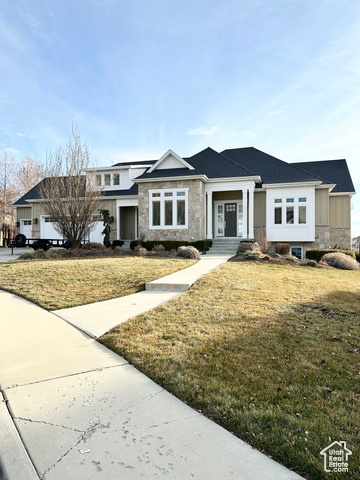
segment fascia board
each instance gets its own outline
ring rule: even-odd
[[[321,185],[322,182],[320,181],[315,181],[313,182],[291,182],[287,183],[267,184],[263,184],[263,188],[279,188],[292,187],[311,186],[316,186]]]
[[[259,176],[250,176],[248,177],[221,177],[208,179],[208,182],[211,183],[232,182],[236,182],[253,181],[256,183],[260,183],[261,181],[261,177]]]
[[[346,195],[352,196],[356,194],[356,192],[354,191],[352,192],[336,192],[334,193],[330,192],[329,196],[348,196]]]
[[[155,178],[142,179],[134,178],[132,181],[135,183],[158,182],[172,181],[191,180],[201,180],[204,182],[208,182],[208,179],[206,175],[185,175],[183,176],[163,177],[159,178],[155,177]]]

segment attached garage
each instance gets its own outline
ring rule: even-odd
[[[20,222],[20,233],[26,236],[26,238],[31,238],[32,236],[32,220],[30,219],[21,219]]]
[[[61,235],[55,230],[52,218],[48,216],[42,216],[41,219],[41,224],[40,237],[43,239],[57,239],[61,240],[63,239],[62,235]]]

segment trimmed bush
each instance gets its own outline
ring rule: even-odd
[[[322,258],[321,262],[327,263],[328,265],[338,269],[351,270],[359,270],[359,263],[354,259],[350,256],[340,252],[331,253],[325,254]]]
[[[112,243],[112,248],[118,247],[122,247],[124,243],[124,241],[120,240],[114,240]]]
[[[205,240],[193,242],[181,241],[161,241],[149,241],[141,242],[141,244],[147,251],[151,251],[155,245],[159,245],[159,244],[163,245],[163,246],[166,251],[177,250],[181,246],[191,246],[195,247],[198,251],[204,251],[208,249],[212,246],[212,240]],[[132,251],[139,243],[136,239],[129,244]]]
[[[249,241],[241,241],[237,249],[237,254],[242,254],[246,252],[259,250],[259,245],[256,243]]]
[[[312,260],[319,262],[325,254],[332,253],[336,253],[338,252],[343,253],[352,257],[355,261],[356,257],[355,252],[351,250],[341,249],[307,249],[306,252],[306,258]]]
[[[195,247],[191,246],[180,246],[177,250],[177,256],[184,258],[193,259],[200,259],[200,254],[198,250]]]
[[[315,267],[317,266],[317,262],[314,260],[309,260],[307,263],[307,265],[311,267]]]
[[[139,244],[134,248],[134,252],[135,251],[141,256],[145,255],[147,254],[147,250],[143,247],[142,248],[141,244]]]
[[[84,244],[82,248],[85,250],[89,250],[100,249],[104,250],[106,248],[104,244],[99,243],[95,242],[89,242],[85,244]]]
[[[355,258],[359,263],[360,261],[360,254],[355,254]]]
[[[33,258],[38,259],[46,259],[48,258],[47,251],[46,253],[43,249],[39,249],[35,251],[33,255]]]
[[[19,256],[19,260],[30,260],[34,258],[34,253],[32,252],[27,252],[23,253],[23,254]]]
[[[289,255],[290,253],[290,244],[286,243],[278,243],[276,246],[275,251],[277,254],[282,255]]]

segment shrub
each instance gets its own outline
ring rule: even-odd
[[[327,263],[328,265],[338,269],[351,270],[359,270],[359,263],[349,255],[339,252],[331,253],[326,254],[322,257],[321,262]]]
[[[289,255],[290,253],[290,244],[286,243],[278,243],[276,246],[275,251],[277,254],[282,255]]]
[[[355,258],[359,263],[360,261],[360,254],[355,254]]]
[[[134,252],[135,251],[141,256],[145,255],[147,254],[147,250],[143,247],[142,248],[141,244],[139,244],[134,248]]]
[[[307,263],[307,265],[311,267],[315,267],[317,266],[317,262],[314,260],[309,260]]]
[[[153,246],[152,251],[157,252],[163,252],[165,251],[165,247],[161,244],[157,245],[154,245],[154,248]]]
[[[200,259],[200,254],[198,250],[195,247],[191,246],[180,246],[177,251],[177,255],[180,257],[192,259]]]
[[[20,261],[21,260],[30,260],[34,258],[34,253],[32,252],[26,252],[19,256]]]
[[[257,243],[251,242],[240,242],[240,243],[237,249],[237,254],[241,254],[246,252],[249,251],[254,251],[259,250],[259,246]]]
[[[46,253],[43,249],[39,249],[35,251],[33,255],[33,258],[38,259],[46,259],[48,258],[47,251]]]
[[[356,259],[355,252],[351,250],[341,249],[307,249],[306,252],[306,258],[319,262],[325,254],[330,253],[334,253],[339,252],[348,255],[354,259]]]
[[[118,247],[122,247],[124,243],[124,241],[120,240],[114,240],[112,243],[112,248]]]
[[[100,249],[104,250],[106,248],[103,244],[95,242],[89,242],[85,244],[84,244],[82,248],[85,250],[89,250]]]
[[[160,242],[163,246],[166,251],[177,250],[181,246],[191,246],[195,247],[198,251],[204,251],[208,249],[212,246],[212,240],[204,240],[192,242],[182,241],[171,241],[167,240],[161,241],[149,241],[140,242],[141,246],[147,249],[145,250],[151,251],[155,245],[159,245]],[[130,242],[130,250],[134,250],[139,243],[138,239]]]

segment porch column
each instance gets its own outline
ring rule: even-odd
[[[250,239],[254,239],[254,188],[250,186],[249,191],[249,228],[248,235]]]
[[[247,228],[248,220],[248,215],[247,211],[248,209],[247,192],[248,192],[247,188],[246,188],[242,190],[243,202],[243,238],[247,239],[248,237],[248,226]]]
[[[213,219],[212,199],[213,195],[212,192],[208,192],[207,195],[207,239],[212,239],[213,237],[212,231],[213,229],[213,224],[212,217]]]

